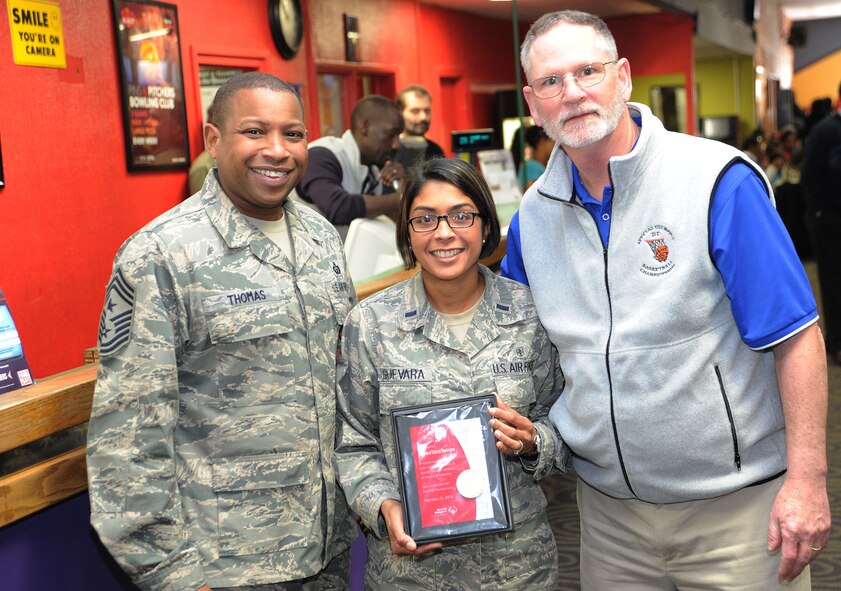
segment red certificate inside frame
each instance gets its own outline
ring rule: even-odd
[[[482,396],[436,404],[408,407],[391,411],[398,463],[405,530],[417,543],[423,543],[511,531],[513,527],[506,475],[501,454],[497,448],[489,423],[491,418],[488,411],[494,404],[494,396]]]

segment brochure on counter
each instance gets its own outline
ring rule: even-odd
[[[490,189],[496,204],[518,203],[523,195],[514,165],[513,158],[510,152],[506,150],[486,150],[477,153],[480,169]]]
[[[21,341],[3,292],[0,289],[0,394],[6,393],[34,383],[30,373],[28,363],[24,354]]]

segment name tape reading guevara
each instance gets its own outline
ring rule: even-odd
[[[7,0],[14,60],[15,64],[41,67],[66,68],[66,60],[60,7],[54,3],[37,0]]]

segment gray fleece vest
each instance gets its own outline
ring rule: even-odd
[[[631,154],[611,159],[609,166],[614,193],[609,248],[604,250],[594,220],[573,195],[571,162],[557,147],[542,178],[528,191],[519,210],[523,258],[541,320],[559,351],[566,382],[564,393],[549,414],[573,452],[573,468],[585,482],[613,497],[667,503],[715,497],[774,476],[785,469],[785,432],[773,353],[752,351],[740,338],[724,286],[709,253],[709,206],[719,177],[733,161],[745,161],[738,151],[724,144],[666,131],[646,106],[631,103],[629,108],[642,118],[641,136]]]

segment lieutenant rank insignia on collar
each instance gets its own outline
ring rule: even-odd
[[[105,305],[100,320],[98,337],[99,341],[99,356],[105,356],[115,353],[129,341],[130,332],[133,315],[135,292],[134,288],[125,279],[119,267],[115,272],[107,288]]]

